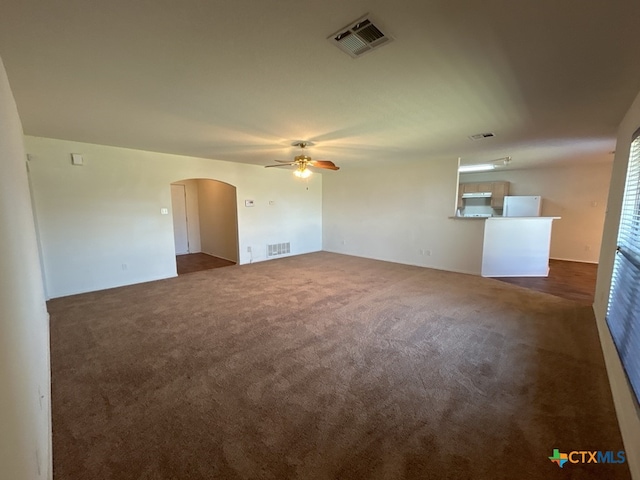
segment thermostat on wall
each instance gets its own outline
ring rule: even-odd
[[[254,200],[245,200],[245,207],[253,207],[254,205]]]

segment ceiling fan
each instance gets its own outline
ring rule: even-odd
[[[301,178],[308,178],[313,172],[307,167],[319,168],[333,170],[340,170],[333,162],[324,160],[314,160],[309,156],[306,155],[304,149],[309,146],[313,146],[314,144],[308,141],[294,141],[291,146],[297,146],[301,148],[302,152],[300,155],[295,156],[293,161],[288,161],[274,160],[280,164],[264,166],[265,168],[291,166],[295,166],[296,168],[293,174]]]

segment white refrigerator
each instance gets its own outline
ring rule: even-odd
[[[533,217],[541,215],[541,210],[542,198],[539,196],[504,196],[503,216],[508,217]]]

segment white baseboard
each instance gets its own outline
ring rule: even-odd
[[[441,267],[400,261],[399,260],[377,257],[366,256],[362,255],[358,255],[342,251],[324,249],[321,251],[338,254],[373,260],[399,264],[403,265],[407,265],[414,266],[422,268],[427,268],[442,271],[478,276],[480,276],[480,272],[469,271],[465,270],[451,269],[446,269]]]
[[[211,253],[206,251],[201,251],[196,253],[202,253],[218,258],[232,262],[237,263],[239,262],[237,260],[233,260],[222,256],[218,254]]]
[[[580,263],[596,264],[596,265],[600,262],[596,261],[591,261],[579,259],[563,258],[555,257],[551,257],[549,258],[553,260],[566,261]]]

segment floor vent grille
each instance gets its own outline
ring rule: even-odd
[[[285,243],[269,244],[267,246],[267,256],[270,257],[282,255],[290,253],[290,241]]]

